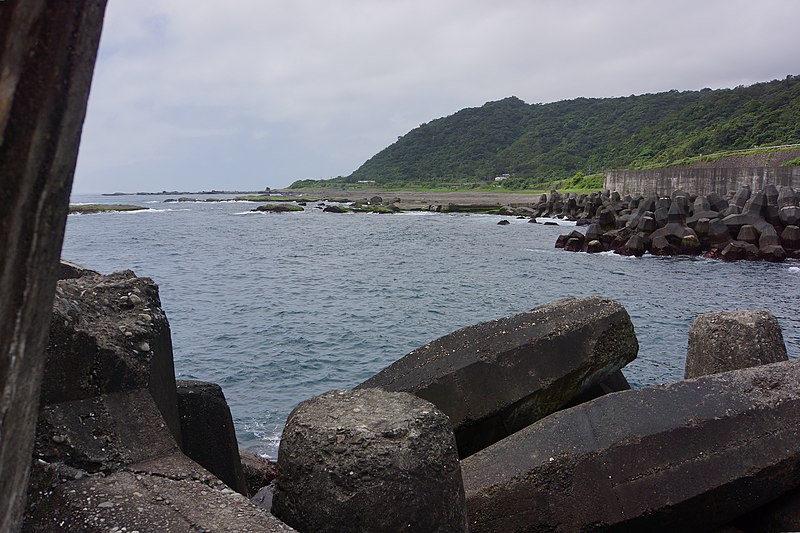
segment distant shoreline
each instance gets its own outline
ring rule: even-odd
[[[430,205],[444,205],[453,204],[469,206],[482,205],[524,205],[538,203],[542,192],[528,193],[500,191],[496,192],[476,191],[449,191],[445,192],[437,191],[405,191],[401,190],[383,191],[376,189],[350,190],[318,189],[297,190],[285,189],[273,189],[269,191],[222,191],[178,192],[172,191],[128,193],[106,193],[102,196],[131,196],[135,195],[148,196],[193,196],[223,194],[244,195],[251,194],[261,194],[278,195],[288,198],[296,197],[306,199],[311,198],[321,200],[347,200],[351,201],[368,200],[375,196],[381,196],[384,201],[400,200],[399,205],[404,209],[417,209],[424,208]]]
[[[173,195],[204,195],[227,194],[259,194],[270,193],[270,189],[268,188],[263,190],[245,191],[226,191],[222,190],[200,191],[191,192],[185,191],[172,191],[150,192],[125,192],[103,193],[100,196],[140,196]]]

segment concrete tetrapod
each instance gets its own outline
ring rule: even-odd
[[[733,312],[714,312],[697,315],[690,328],[687,354],[685,366],[685,379],[693,378],[715,373],[788,360],[787,353],[780,325],[774,315],[767,311],[735,311]]]
[[[649,531],[704,531],[722,525],[800,485],[800,363],[791,361],[722,373],[669,385],[615,393],[552,415],[461,462],[472,533],[523,531],[591,531],[613,529]]]
[[[231,488],[244,495],[249,495],[244,475],[231,413],[220,385],[212,383],[192,380],[178,380],[176,384],[182,436],[181,450],[190,458],[214,474]]]
[[[454,440],[447,417],[428,402],[406,393],[388,393],[375,388],[353,391],[331,391],[301,403],[288,417],[279,448],[279,474],[272,504],[273,514],[301,532],[332,533],[375,531],[408,531],[452,533],[467,532],[467,522],[460,466]]]
[[[221,473],[234,472],[239,459],[229,413],[220,390],[210,385],[184,387],[181,416],[179,420],[169,327],[158,298],[158,288],[148,278],[137,278],[129,271],[105,276],[90,274],[59,282],[53,307],[51,333],[42,387],[24,531],[135,531],[183,532],[188,531],[293,531],[265,510],[253,507],[245,496],[239,495],[179,450],[180,424],[186,421],[188,450],[194,452],[198,446],[214,446],[215,457],[198,456]],[[197,421],[198,404],[211,424],[219,423],[219,427],[206,427]],[[216,441],[228,440],[228,455],[219,453],[225,446]],[[170,425],[171,418],[178,426],[176,432]]]
[[[638,344],[629,315],[620,303],[600,297],[559,300],[520,314],[464,328],[432,342],[408,354],[357,387],[377,387],[389,391],[409,392],[431,402],[448,415],[454,430],[461,457],[465,457],[556,411],[587,389],[610,376],[636,357]]]

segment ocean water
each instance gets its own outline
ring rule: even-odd
[[[391,215],[323,213],[309,205],[304,212],[276,214],[250,213],[257,204],[242,202],[162,203],[166,196],[73,196],[72,203],[126,203],[149,207],[147,211],[69,216],[62,256],[105,273],[126,268],[154,279],[160,287],[161,301],[171,325],[177,378],[213,381],[221,385],[230,405],[241,446],[274,458],[286,416],[298,402],[328,390],[353,387],[406,353],[457,328],[527,310],[555,299],[599,294],[620,301],[631,315],[640,345],[639,357],[623,371],[634,388],[682,379],[689,325],[697,314],[716,310],[767,309],[779,319],[790,358],[800,357],[800,263],[726,263],[698,258],[625,258],[611,253],[592,255],[554,250],[555,237],[574,228],[547,226],[509,218],[511,225],[497,226],[500,216],[411,213]]]

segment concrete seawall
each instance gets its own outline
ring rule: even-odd
[[[604,189],[626,194],[657,192],[660,195],[669,195],[673,190],[680,189],[699,196],[715,192],[724,197],[730,191],[736,191],[747,184],[753,190],[763,190],[764,186],[771,184],[777,187],[790,186],[796,189],[800,187],[800,167],[713,168],[676,167],[648,170],[624,170],[608,171],[604,177]]]
[[[800,187],[800,166],[780,166],[786,162],[800,156],[800,148],[773,152],[765,152],[724,157],[711,161],[698,161],[693,163],[649,170],[614,170],[606,171],[604,177],[604,189],[617,191],[621,194],[648,193],[656,192],[660,195],[667,195],[677,189],[698,195],[707,195],[713,191],[724,197],[729,191],[736,191],[747,184],[753,190],[763,190],[765,185]]]

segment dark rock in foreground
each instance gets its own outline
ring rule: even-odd
[[[231,488],[244,495],[248,494],[241,462],[231,413],[220,386],[212,383],[197,381],[177,381],[178,404],[183,441],[181,448],[186,455],[218,477]]]
[[[25,522],[25,531],[107,531],[114,527],[129,531],[199,531],[203,530],[292,531],[268,513],[251,505],[247,498],[225,487],[223,482],[181,453],[182,438],[168,324],[158,301],[158,289],[152,281],[127,271],[105,276],[91,274],[59,282],[53,307],[46,368],[43,380]],[[245,491],[230,415],[220,390],[207,384],[183,386],[182,412],[188,449],[225,476],[238,470],[238,483]]]
[[[148,278],[140,278],[130,271],[123,271],[106,276],[91,274],[72,279],[59,281],[54,302],[41,394],[42,405],[93,398],[101,394],[130,391],[147,387],[173,435],[180,442],[180,430],[169,324],[161,307],[157,286]]]
[[[453,427],[461,456],[465,457],[505,437],[562,407],[588,388],[610,376],[636,357],[638,345],[629,315],[619,303],[598,297],[558,300],[524,313],[464,328],[434,341],[410,353],[363,383],[357,388],[377,387],[385,390],[410,392],[431,402],[448,415]]]
[[[251,504],[247,498],[230,489],[198,465],[181,454],[175,454],[131,465],[125,469],[103,476],[86,477],[57,487],[41,505],[36,516],[26,522],[25,531],[74,531],[87,532],[130,531],[176,533],[208,531],[247,531],[271,533],[281,533],[294,531],[266,511]]]
[[[58,278],[59,280],[80,278],[85,275],[99,275],[99,273],[76,263],[67,260],[61,259],[59,267]]]
[[[717,312],[701,314],[692,322],[689,333],[688,349],[685,368],[686,379],[722,372],[788,360],[787,352],[779,323],[769,311],[736,311],[734,312]]]
[[[663,531],[710,530],[770,501],[800,484],[800,363],[786,362],[714,375],[660,387],[640,389],[610,395],[550,416],[461,462],[472,533],[520,531],[588,531],[612,529],[639,531]]]
[[[253,497],[264,487],[270,484],[277,476],[277,464],[272,462],[267,459],[247,450],[240,450],[239,453],[249,497]]]
[[[371,531],[467,532],[467,523],[460,467],[454,440],[447,417],[428,402],[404,393],[389,393],[375,389],[352,391],[332,391],[302,403],[290,414],[280,443],[278,484],[272,502],[272,513],[301,531],[341,533]]]

